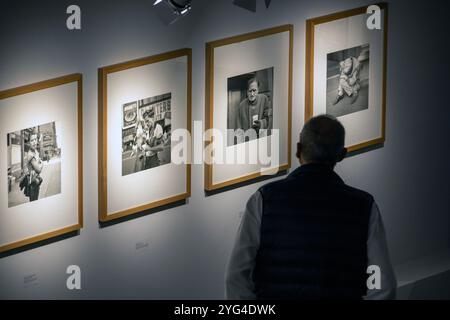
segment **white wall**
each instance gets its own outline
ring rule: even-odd
[[[26,10],[6,1],[1,11],[0,32],[2,41],[0,67],[0,90],[75,72],[83,72],[84,90],[84,209],[85,225],[80,235],[0,259],[0,298],[85,298],[220,299],[224,297],[224,271],[239,220],[239,214],[248,198],[262,183],[255,184],[207,197],[203,190],[203,166],[192,165],[192,196],[186,205],[134,219],[104,228],[99,228],[97,214],[97,67],[185,47],[193,47],[193,120],[204,120],[204,42],[287,23],[294,24],[293,149],[303,122],[304,90],[305,19],[368,4],[364,1],[334,0],[274,0],[268,12],[260,0],[256,14],[234,7],[229,0],[194,0],[192,13],[182,21],[168,27],[162,25],[152,13],[151,1],[77,1],[82,10],[82,32],[69,32],[65,27],[65,8],[71,3],[67,1],[30,3]],[[387,112],[387,139],[385,147],[346,159],[337,169],[347,183],[367,190],[375,196],[383,214],[393,261],[397,264],[432,251],[448,248],[450,240],[448,234],[450,205],[448,201],[450,170],[445,167],[448,153],[439,137],[449,136],[445,92],[445,75],[436,73],[444,58],[439,41],[433,40],[443,32],[434,9],[419,1],[391,1],[389,43]],[[82,290],[78,292],[67,291],[65,268],[71,264],[78,264],[82,270]],[[135,250],[136,242],[149,242],[147,249]],[[24,284],[24,277],[34,274],[37,279],[30,284]],[[411,24],[424,18],[427,23]],[[435,37],[427,37],[432,30]]]

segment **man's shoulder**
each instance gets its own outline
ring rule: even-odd
[[[355,198],[360,199],[364,201],[369,201],[367,202],[372,203],[374,201],[374,197],[368,192],[364,190],[345,184],[343,184],[343,188],[344,192],[351,193]]]
[[[271,192],[273,190],[279,190],[287,188],[289,188],[292,181],[291,180],[293,179],[289,179],[289,174],[288,176],[282,179],[270,182],[264,185],[258,189],[259,192],[264,195],[266,192],[266,194]]]
[[[262,93],[258,93],[258,96],[261,102],[264,102],[269,100],[268,96],[266,94]]]
[[[239,108],[241,108],[247,106],[249,104],[248,99],[249,98],[246,98],[242,100],[239,104]]]
[[[299,179],[289,175],[282,179],[270,182],[259,188],[258,191],[264,196],[262,197],[271,195],[275,191],[278,193],[289,192],[293,188],[298,187]],[[367,203],[371,203],[374,201],[374,197],[368,192],[346,184],[344,183],[331,183],[333,189],[334,189],[343,196],[347,196],[360,201]],[[302,182],[301,185],[306,186]]]

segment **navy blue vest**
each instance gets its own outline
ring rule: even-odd
[[[261,239],[253,275],[257,297],[263,299],[360,299],[367,292],[366,282],[368,225],[373,199],[370,194],[346,185],[330,167],[318,164],[309,164],[302,166],[294,171],[285,179],[268,184],[260,188],[263,200],[263,211],[261,225]]]

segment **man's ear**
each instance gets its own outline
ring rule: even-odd
[[[302,144],[299,142],[298,141],[297,146],[296,156],[299,160],[301,156],[301,154]]]
[[[337,162],[341,162],[346,156],[348,151],[346,150],[348,149],[344,147],[341,152],[341,153],[338,158],[337,161]]]

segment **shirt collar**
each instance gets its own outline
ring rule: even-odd
[[[255,102],[251,102],[249,99],[248,102],[251,107],[252,106],[256,106],[258,103],[259,98],[259,94],[257,96],[256,94],[256,99],[253,101]]]
[[[319,175],[328,177],[333,180],[334,180],[339,183],[344,183],[344,182],[339,176],[337,173],[335,173],[332,167],[327,165],[316,163],[312,163],[308,164],[304,164],[297,168],[289,174],[289,177],[296,177],[311,173],[315,174],[319,174]]]

